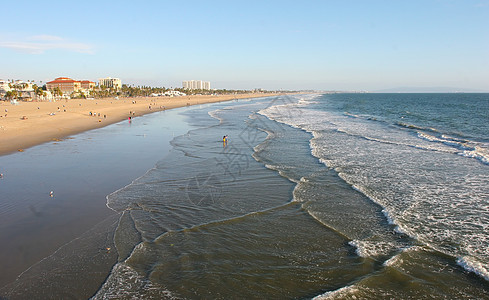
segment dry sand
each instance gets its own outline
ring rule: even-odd
[[[16,151],[21,151],[29,147],[53,140],[58,140],[77,133],[101,127],[127,119],[129,116],[134,117],[157,111],[190,105],[209,103],[238,99],[271,96],[275,94],[244,94],[240,95],[206,96],[158,97],[122,98],[117,100],[113,98],[88,100],[82,99],[58,100],[54,102],[21,102],[17,105],[13,105],[8,102],[0,101],[0,155]]]

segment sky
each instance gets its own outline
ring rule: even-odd
[[[0,79],[17,79],[47,82],[61,76],[94,81],[104,77],[116,77],[126,84],[165,87],[181,87],[183,80],[209,80],[214,89],[248,89],[261,88],[271,90],[358,90],[375,91],[408,87],[421,88],[451,88],[466,91],[489,91],[489,0],[367,0],[269,1],[265,0],[187,1],[3,1],[1,7],[0,22]]]

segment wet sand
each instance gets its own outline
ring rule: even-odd
[[[159,112],[129,121],[122,121],[106,127],[81,133],[59,142],[54,141],[35,146],[23,152],[14,152],[0,157],[0,173],[4,174],[0,181],[0,269],[0,298],[8,294],[2,287],[12,282],[23,272],[32,267],[24,276],[30,276],[33,270],[38,270],[35,264],[45,258],[49,261],[52,253],[61,253],[58,249],[68,242],[72,244],[86,239],[80,237],[86,232],[101,222],[108,223],[114,216],[115,212],[107,208],[105,197],[143,174],[169,152],[172,136],[183,134],[188,130],[179,113],[179,108],[163,112]],[[86,245],[74,256],[83,257],[88,253],[94,253],[103,260],[109,259],[104,271],[108,272],[113,264],[111,260],[112,252],[106,253],[105,249],[111,246],[112,239],[105,230],[106,225],[100,232],[94,232],[88,237],[99,241],[95,249],[86,249]],[[91,288],[93,293],[106,275],[99,269],[103,266],[100,261],[90,276],[95,283]],[[59,268],[55,273],[44,271],[42,277],[47,279],[55,275],[66,276]],[[12,294],[8,298],[15,299]],[[53,190],[53,197],[49,194]]]

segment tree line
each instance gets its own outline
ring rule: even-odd
[[[136,86],[124,84],[123,83],[122,88],[118,88],[102,86],[97,86],[88,91],[84,91],[72,92],[69,96],[72,98],[98,98],[121,97],[145,97],[150,96],[153,94],[158,94],[160,95],[170,91],[176,91],[190,95],[218,95],[241,94],[255,92],[257,91],[243,90],[236,90],[220,89],[210,90],[196,89],[174,88],[143,86]],[[5,100],[20,99],[22,96],[22,89],[26,87],[24,86],[9,85],[12,89],[4,95]],[[46,84],[40,87],[35,84],[32,85],[35,95],[41,97],[47,95],[47,89]],[[54,97],[60,97],[65,95],[58,86],[50,91]],[[259,90],[259,92],[267,93],[272,91]]]

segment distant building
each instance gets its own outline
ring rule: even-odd
[[[183,96],[186,96],[186,94],[178,91],[170,90],[171,91],[167,91],[163,94],[166,96],[173,97]]]
[[[54,99],[54,97],[52,93],[48,90],[47,91],[43,91],[42,95],[37,95],[34,93],[32,97],[32,98],[37,100],[38,101],[45,101]]]
[[[110,88],[121,89],[122,87],[121,79],[108,77],[109,78],[103,78],[99,79],[99,86],[104,86],[108,88]]]
[[[34,94],[35,97],[34,86],[33,82],[19,80],[11,81],[0,80],[0,99],[4,98],[7,92],[13,91],[17,92],[16,93],[15,97],[22,100],[28,100],[26,101],[32,100]]]
[[[85,80],[81,81],[81,88],[85,90],[90,90],[94,88],[95,88],[96,84],[97,83],[88,80]]]
[[[52,91],[57,88],[58,88],[64,93],[62,94],[69,93],[87,91],[92,90],[95,86],[95,82],[87,80],[79,81],[71,78],[65,77],[59,77],[52,81],[46,83],[47,90]]]
[[[10,86],[8,81],[4,80],[0,80],[0,96],[6,93],[11,90]]]
[[[0,100],[3,100],[6,93],[10,91],[11,89],[10,90],[9,82],[4,80],[0,80]]]
[[[46,89],[52,91],[58,88],[64,93],[69,93],[76,92],[80,91],[81,87],[81,82],[67,77],[59,77],[54,80],[46,83]]]
[[[198,80],[191,80],[187,81],[183,81],[182,84],[183,88],[191,90],[196,89],[206,90],[210,90],[211,88],[210,82],[206,81]]]

